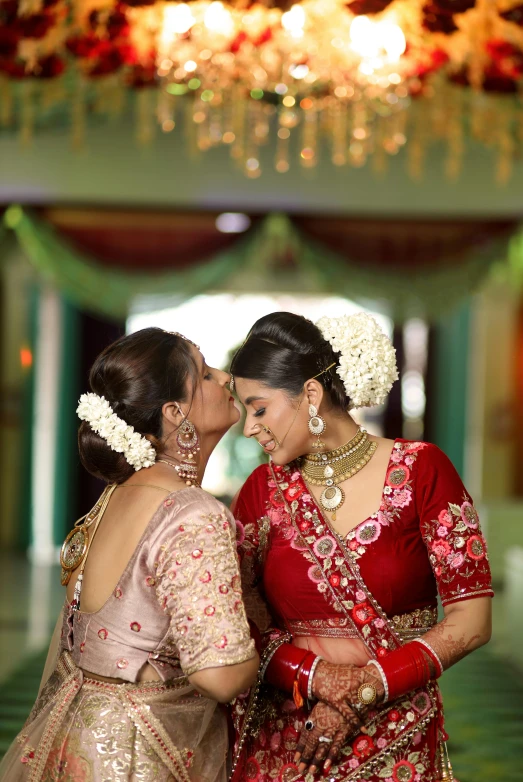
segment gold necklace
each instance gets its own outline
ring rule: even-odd
[[[180,465],[172,463],[168,460],[159,458],[155,461],[166,464],[176,471],[179,477],[183,480],[187,486],[195,486],[201,489],[201,485],[198,480],[197,471],[197,464],[190,464],[185,462]]]
[[[332,520],[335,521],[337,511],[343,504],[345,500],[345,494],[338,484],[354,476],[370,461],[377,448],[377,443],[369,440],[367,433],[363,430],[359,430],[355,437],[343,446],[328,452],[320,454],[309,454],[303,458],[301,465],[303,476],[307,483],[318,486],[326,486],[320,496],[320,503],[324,511],[332,512]]]

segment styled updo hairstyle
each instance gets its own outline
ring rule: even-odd
[[[347,411],[350,403],[342,381],[335,371],[339,356],[325,339],[317,326],[305,317],[287,312],[275,312],[260,318],[252,327],[244,343],[234,356],[230,370],[234,377],[256,380],[271,388],[286,391],[290,397],[297,397],[303,390],[304,383],[333,364],[335,364],[317,380],[323,385],[334,408],[340,411]]]
[[[92,391],[108,401],[116,415],[150,441],[156,450],[161,446],[162,424],[162,407],[165,403],[174,401],[187,402],[191,378],[194,390],[198,376],[198,369],[188,342],[179,336],[151,326],[121,338],[110,345],[97,357],[90,371],[89,382]],[[79,430],[78,439],[80,458],[83,465],[91,474],[109,483],[121,483],[128,479],[135,471],[122,454],[111,449],[106,440],[92,430],[88,422],[82,421]]]

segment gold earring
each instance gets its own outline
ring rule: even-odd
[[[309,416],[308,429],[313,436],[317,437],[317,441],[313,443],[313,448],[322,448],[326,447],[324,442],[320,440],[320,435],[324,433],[326,429],[326,424],[323,418],[318,414],[318,410],[313,404],[309,404]]]

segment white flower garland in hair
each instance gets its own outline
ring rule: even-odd
[[[316,324],[326,340],[340,356],[336,372],[342,380],[350,403],[349,409],[378,405],[384,402],[398,376],[396,360],[396,352],[390,340],[383,332],[376,320],[366,313],[358,313],[353,315],[336,318],[322,317]]]
[[[121,418],[115,414],[110,404],[105,398],[94,393],[87,393],[80,397],[79,404],[76,411],[80,419],[88,422],[91,428],[106,441],[112,450],[123,454],[127,462],[137,471],[145,467],[150,467],[156,462],[156,451],[149,441],[137,432]]]

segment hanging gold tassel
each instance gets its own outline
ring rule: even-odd
[[[456,782],[453,772],[448,753],[446,742],[441,742],[438,749],[438,768],[439,775],[437,778],[439,782]]]

